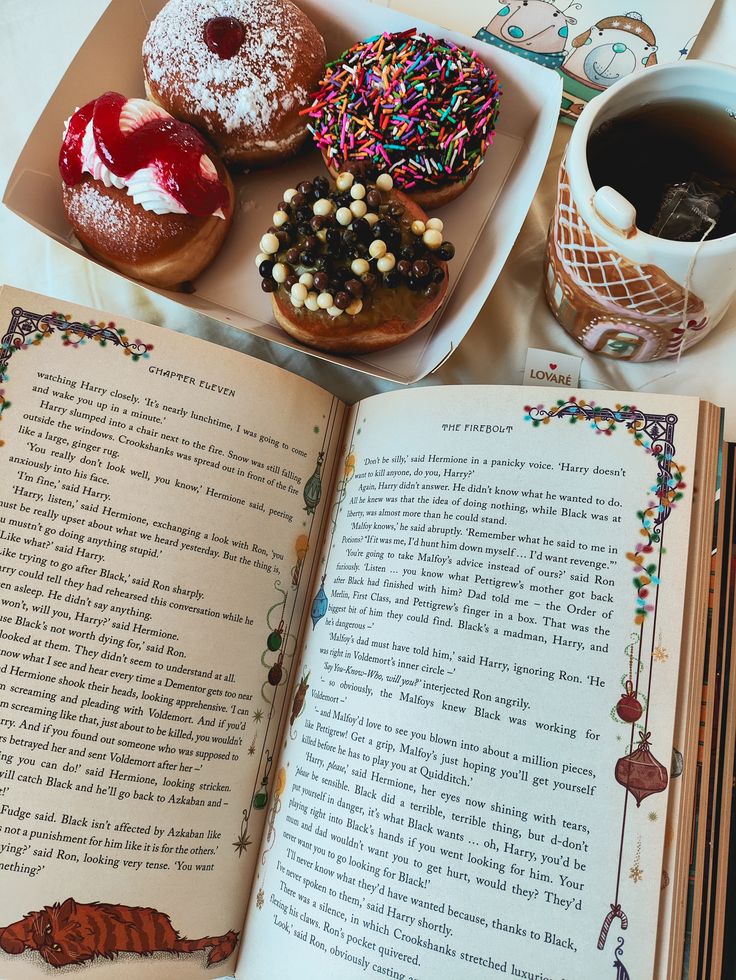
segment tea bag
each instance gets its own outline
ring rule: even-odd
[[[665,188],[662,199],[650,231],[652,235],[672,240],[690,242],[699,241],[711,236],[719,221],[736,207],[736,189],[726,186],[711,178],[695,173],[685,182],[672,184]]]

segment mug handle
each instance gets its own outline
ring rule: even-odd
[[[613,188],[607,185],[596,190],[592,200],[592,205],[599,218],[615,231],[627,238],[632,237],[636,232],[636,209],[623,195]]]

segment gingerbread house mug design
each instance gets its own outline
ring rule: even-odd
[[[736,292],[736,235],[695,243],[661,239],[637,229],[635,207],[611,187],[594,188],[588,171],[586,148],[589,135],[601,124],[646,102],[681,100],[706,102],[733,116],[736,112],[736,69],[694,61],[653,67],[622,82],[587,105],[575,127],[560,168],[555,210],[549,232],[544,267],[545,293],[552,312],[570,335],[589,351],[624,360],[642,362],[676,355],[699,341],[716,325]]]

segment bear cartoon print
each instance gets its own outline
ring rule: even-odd
[[[661,0],[636,0],[636,9],[630,9],[614,0],[468,0],[446,12],[447,7],[438,0],[388,0],[389,5],[435,17],[446,27],[474,33],[474,38],[558,72],[564,81],[560,120],[573,124],[589,100],[605,91],[617,82],[658,64],[680,60],[688,54],[708,13],[712,0],[699,0],[693,3],[662,4]],[[484,16],[488,19],[484,25],[475,29]]]
[[[563,117],[576,118],[588,100],[621,79],[656,64],[657,43],[654,32],[638,12],[632,11],[625,14],[605,17],[599,20],[585,31],[572,39],[570,51],[560,69],[564,84]]]
[[[558,8],[552,0],[500,0],[502,6],[486,25],[476,32],[475,38],[519,55],[549,68],[558,69],[564,61],[566,44],[569,34],[569,25],[576,25],[577,21],[566,12],[571,9],[580,9],[581,3],[573,2],[564,10]]]

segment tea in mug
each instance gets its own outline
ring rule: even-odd
[[[596,189],[608,185],[620,192],[636,208],[638,229],[659,237],[689,242],[723,237],[736,232],[736,119],[724,108],[703,105],[693,101],[682,100],[646,104],[605,122],[590,135],[587,145],[587,160],[591,178]]]

